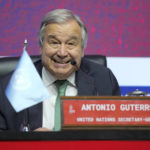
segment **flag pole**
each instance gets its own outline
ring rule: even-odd
[[[24,42],[24,49],[27,50],[27,46],[28,42],[27,44],[27,39],[25,39]]]
[[[29,132],[30,131],[30,127],[28,121],[28,109],[24,109],[26,110],[23,110],[23,123],[21,125],[20,130],[23,132]],[[27,39],[25,39],[24,42],[24,48],[22,49],[27,50]]]

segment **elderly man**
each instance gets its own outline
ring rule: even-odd
[[[57,9],[46,14],[41,24],[39,34],[39,40],[41,57],[41,61],[36,62],[35,65],[38,71],[41,76],[43,81],[51,96],[51,98],[41,103],[27,109],[28,115],[28,122],[31,130],[40,131],[61,131],[60,112],[60,101],[58,95],[60,96],[58,91],[59,87],[64,87],[64,95],[68,96],[87,95],[87,96],[98,95],[102,96],[107,95],[120,95],[120,90],[116,79],[111,71],[107,68],[103,66],[93,63],[89,61],[84,58],[84,50],[86,46],[87,40],[87,31],[86,27],[79,17],[68,10],[62,9]],[[19,130],[22,122],[23,122],[23,112],[16,113],[8,102],[7,98],[4,94],[5,89],[10,78],[11,74],[4,78],[1,82],[0,97],[0,130]]]

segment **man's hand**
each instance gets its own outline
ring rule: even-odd
[[[36,129],[33,131],[38,132],[50,132],[51,130],[47,128],[43,127],[44,128],[41,127]]]

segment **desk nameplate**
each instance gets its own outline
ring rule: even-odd
[[[82,96],[78,97],[62,97],[62,129],[67,129],[71,128],[76,129],[80,129],[78,128],[84,129],[91,128],[89,129],[108,128],[120,128],[124,127],[129,128],[140,128],[138,127],[150,128],[150,97],[89,97]]]

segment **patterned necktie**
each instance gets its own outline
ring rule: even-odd
[[[58,92],[58,93],[55,106],[55,118],[54,127],[54,131],[60,131],[61,129],[61,111],[60,100],[60,96],[64,96],[65,94],[66,88],[68,84],[68,81],[66,80],[58,80],[54,82],[56,83],[55,84],[57,88]]]

